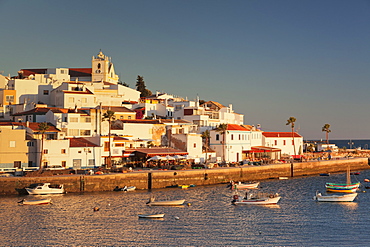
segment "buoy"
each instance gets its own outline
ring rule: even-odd
[[[368,179],[364,179],[364,182],[370,182],[370,180]]]
[[[187,206],[191,206],[191,203],[187,203]]]
[[[181,219],[180,218],[176,216],[175,219],[177,220]]]
[[[95,211],[99,211],[99,207],[94,207],[93,210]]]

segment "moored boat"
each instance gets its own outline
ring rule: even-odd
[[[42,199],[32,200],[24,199],[18,202],[19,203],[22,205],[38,205],[47,204],[51,204],[51,199]]]
[[[120,188],[117,186],[116,186],[113,191],[133,191],[137,188],[134,186],[125,186],[121,188]]]
[[[164,214],[139,214],[138,217],[141,218],[162,218],[166,215]]]
[[[234,194],[233,197],[232,203],[235,205],[262,205],[273,204],[277,204],[281,198],[281,196],[277,193],[273,194],[269,193],[264,193],[261,192],[257,193],[246,193],[246,194],[245,198],[237,194]]]
[[[324,195],[318,192],[316,192],[316,195],[312,198],[315,200],[319,202],[352,202],[357,197],[357,193],[343,194]]]
[[[147,203],[145,203],[149,206],[176,206],[183,205],[185,201],[185,199],[177,200],[168,200],[156,201],[154,197],[151,197]]]
[[[229,187],[232,189],[254,189],[258,187],[260,183],[258,182],[244,183],[240,182],[236,183],[234,181],[230,181]]]
[[[29,194],[33,195],[52,194],[61,194],[65,192],[63,184],[53,185],[49,183],[38,183],[36,184],[31,184],[29,187],[25,188],[28,193]]]
[[[360,182],[351,183],[350,172],[350,168],[348,167],[346,175],[346,183],[326,183],[325,186],[327,191],[330,192],[349,193],[354,193],[358,189],[361,184]]]

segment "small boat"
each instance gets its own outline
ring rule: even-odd
[[[343,194],[324,195],[318,192],[316,192],[316,195],[312,198],[315,200],[319,202],[352,202],[357,197],[357,193]]]
[[[179,200],[167,200],[159,201],[155,201],[155,197],[151,197],[147,203],[145,203],[149,206],[176,206],[183,205],[185,201],[185,199]]]
[[[330,173],[321,173],[320,176],[330,176]]]
[[[138,217],[141,218],[162,218],[166,215],[164,214],[139,214]]]
[[[133,191],[137,188],[135,186],[131,186],[127,187],[129,186],[125,186],[122,188],[118,188],[120,187],[116,186],[113,191]]]
[[[264,193],[258,192],[260,193],[246,193],[245,197],[240,196],[237,194],[233,195],[233,198],[232,203],[235,205],[262,205],[273,204],[277,204],[281,198],[279,194],[275,193],[276,194]]]
[[[351,184],[350,171],[349,167],[348,167],[346,175],[346,183],[326,183],[325,186],[327,191],[330,192],[350,193],[354,193],[358,189],[361,184],[360,182],[352,183]]]
[[[287,177],[279,177],[279,180],[286,180],[290,178]]]
[[[51,194],[61,194],[65,192],[64,190],[64,186],[62,184],[58,185],[53,185],[49,183],[39,183],[35,184],[31,184],[29,187],[25,188],[29,195],[30,194],[34,195]]]
[[[30,200],[24,199],[18,202],[19,203],[22,205],[38,205],[47,204],[51,204],[51,199],[46,199]]]
[[[190,187],[190,185],[178,185],[179,188],[185,189]]]
[[[235,183],[234,181],[230,181],[230,184],[227,186],[230,187],[232,189],[236,189],[234,190],[241,189],[254,189],[258,187],[260,183],[260,182],[243,183],[241,182]]]

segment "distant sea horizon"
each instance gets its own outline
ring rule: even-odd
[[[368,150],[366,149],[370,149],[370,139],[330,139],[329,137],[329,144],[335,144],[338,148],[342,148],[345,147],[348,149],[356,149],[358,148]],[[318,140],[305,140],[305,142],[326,142],[326,140],[322,139]]]

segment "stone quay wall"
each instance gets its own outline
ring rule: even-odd
[[[256,166],[225,167],[221,168],[185,170],[170,170],[166,171],[160,170],[151,170],[126,173],[115,173],[99,175],[67,175],[43,177],[8,177],[0,178],[0,195],[10,195],[25,194],[26,192],[24,188],[34,183],[43,183],[48,182],[54,184],[63,184],[67,193],[95,192],[112,191],[115,187],[134,186],[139,190],[156,189],[179,185],[188,185],[192,184],[200,186],[227,183],[231,180],[238,181],[250,181],[272,179],[276,179],[280,177],[293,177],[317,175],[323,173],[327,173],[346,172],[349,166],[352,171],[366,170],[370,168],[368,158],[355,158],[352,159],[291,163]]]

